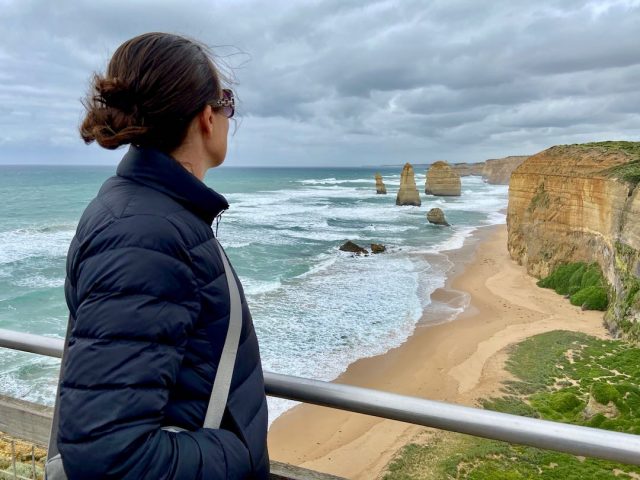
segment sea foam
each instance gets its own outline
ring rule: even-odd
[[[373,169],[326,169],[316,169],[312,176],[307,169],[279,169],[276,174],[259,170],[232,170],[213,178],[216,190],[225,195],[231,206],[222,217],[217,232],[242,282],[253,317],[265,370],[324,380],[336,379],[354,360],[383,353],[405,341],[428,308],[431,322],[453,319],[465,304],[443,305],[431,302],[431,294],[445,284],[448,265],[446,256],[429,254],[460,247],[472,232],[483,225],[505,222],[503,211],[507,204],[507,187],[484,184],[481,178],[463,177],[461,198],[424,196],[424,171],[416,172],[416,181],[423,203],[421,207],[396,207],[395,196],[400,180],[399,169],[379,169],[390,194],[376,195]],[[71,206],[86,203],[88,194],[77,198],[48,193],[45,186],[41,195],[51,198],[51,211],[69,213],[47,221],[35,213],[14,219],[20,226],[0,225],[0,327],[59,337],[64,334],[67,316],[63,289],[65,258],[80,213]],[[0,379],[4,393],[52,405],[56,373],[55,359],[42,363],[37,356],[17,353],[0,357]],[[370,243],[382,243],[388,248],[385,254],[355,257],[337,250],[348,239],[368,248]],[[426,212],[435,206],[443,209],[452,227],[432,226],[426,221]],[[270,422],[296,402],[269,398]],[[92,195],[96,189],[95,172],[84,174],[80,167],[74,177]],[[58,183],[69,177],[66,171]]]

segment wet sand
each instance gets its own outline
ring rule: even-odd
[[[435,291],[431,298],[434,303],[468,304],[464,312],[452,321],[443,322],[432,309],[426,309],[412,336],[400,346],[378,356],[357,360],[334,383],[350,384],[402,394],[475,406],[477,399],[498,393],[501,382],[509,377],[503,368],[507,347],[530,336],[557,329],[579,331],[602,337],[607,335],[602,323],[602,312],[583,311],[552,291],[536,287],[536,279],[527,275],[525,269],[511,260],[508,254],[506,225],[479,229],[461,249],[446,253],[451,264],[446,286]],[[269,431],[269,452],[272,459],[352,479],[372,480],[378,477],[397,450],[422,431],[425,427],[317,406],[302,404],[288,411],[274,421]]]

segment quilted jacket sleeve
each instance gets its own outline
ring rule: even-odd
[[[200,429],[194,432],[175,433],[162,430],[163,412],[183,358],[188,335],[198,315],[200,307],[198,288],[190,263],[190,256],[177,231],[167,219],[150,215],[118,219],[79,248],[68,277],[76,289],[75,308],[70,308],[75,324],[71,334],[60,390],[60,423],[57,441],[69,480],[106,478],[131,479],[244,479],[251,469],[248,450],[235,434],[223,429]]]

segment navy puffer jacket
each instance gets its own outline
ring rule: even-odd
[[[215,217],[228,207],[227,201],[180,165],[174,158],[161,152],[132,146],[117,167],[117,174],[107,179],[82,215],[67,256],[65,291],[72,327],[60,390],[60,420],[57,442],[68,479],[267,479],[269,471],[267,444],[267,406],[257,338],[242,289],[243,326],[228,401],[220,429],[201,429],[228,326],[229,316],[228,285],[211,226]],[[171,424],[191,431],[175,433],[160,429]]]

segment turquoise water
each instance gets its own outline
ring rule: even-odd
[[[299,168],[222,168],[208,172],[206,183],[227,197],[231,206],[220,221],[218,234],[242,280],[252,310],[265,370],[326,380],[336,378],[352,361],[384,352],[402,343],[412,332],[433,291],[445,283],[445,262],[436,262],[424,254],[460,247],[467,236],[480,226],[505,222],[505,216],[499,212],[507,206],[507,187],[486,185],[479,177],[464,177],[462,197],[442,198],[422,196],[422,207],[399,207],[394,204],[400,176],[400,167],[379,169]],[[0,166],[0,328],[63,338],[68,314],[63,293],[66,253],[80,215],[106,178],[115,173],[115,167],[67,166]],[[2,349],[0,360],[0,393],[46,404],[53,404],[59,360]],[[383,242],[389,250],[385,254],[359,258],[342,253],[337,248],[348,239],[364,245]],[[426,222],[426,212],[435,206],[443,209],[452,228],[435,227]],[[270,422],[294,402],[269,398]],[[374,172],[382,173],[389,195],[375,195]],[[425,176],[419,172],[415,177],[419,190],[423,190]]]

